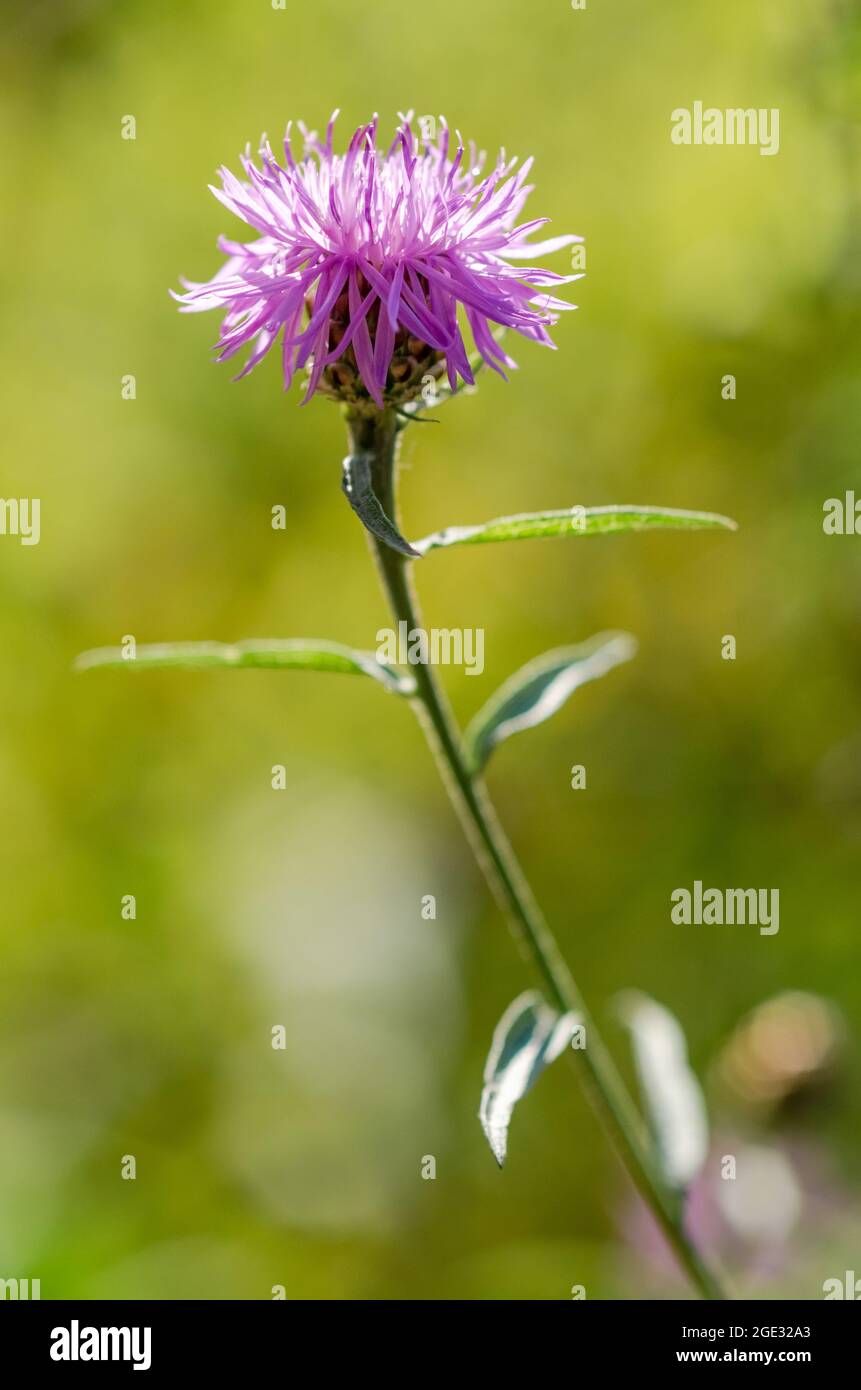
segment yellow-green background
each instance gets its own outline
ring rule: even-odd
[[[513,668],[547,648],[620,626],[641,639],[637,662],[580,693],[556,720],[501,750],[489,778],[508,828],[576,973],[624,1058],[609,1002],[620,987],[640,986],[676,1011],[704,1079],[731,1030],[753,1005],[783,989],[804,988],[836,1001],[851,1030],[861,1002],[858,901],[861,786],[859,538],[822,535],[822,501],[861,483],[859,465],[858,5],[820,0],[592,1],[579,13],[564,0],[438,0],[434,5],[246,0],[33,3],[3,6],[2,495],[42,498],[42,541],[34,549],[0,537],[0,779],[3,803],[0,953],[0,1277],[41,1277],[43,1297],[266,1298],[277,1283],[293,1298],[565,1298],[575,1282],[597,1298],[680,1292],[618,1237],[626,1184],[567,1067],[554,1067],[515,1116],[508,1168],[498,1173],[475,1120],[484,1054],[500,1011],[530,981],[465,850],[410,713],[369,681],[303,673],[71,674],[76,651],[116,641],[312,635],[372,648],[385,617],[361,531],[338,489],[343,427],[333,406],[282,395],[275,355],[239,386],[211,362],[215,317],[179,318],[166,289],[216,269],[216,234],[241,230],[206,191],[216,166],[295,117],[319,128],[341,106],[340,139],[375,110],[390,129],[399,110],[440,113],[483,147],[537,157],[531,212],[586,237],[589,270],[556,334],[559,352],[516,344],[519,373],[445,409],[442,424],[408,433],[402,482],[406,534],[532,508],[629,501],[712,508],[739,518],[737,536],[638,536],[457,551],[422,561],[418,578],[430,624],[486,628],[487,668],[481,680],[445,672],[458,712],[467,718]],[[693,882],[781,889],[781,932],[672,926],[668,894]],[[781,152],[672,146],[669,113],[698,99],[716,106],[780,107]],[[813,1217],[800,1225],[780,1276],[755,1290],[812,1296],[859,1257],[857,1208],[850,1202],[837,1246]],[[859,1166],[858,1068],[850,1042],[831,1100],[797,1125],[850,1188]],[[569,790],[573,762],[588,766],[588,791]],[[270,790],[272,764],[287,765],[288,790]],[[137,1181],[120,1180],[121,1155],[137,1156]],[[437,894],[437,922],[419,917],[424,893]],[[719,659],[724,633],[737,636],[738,660]],[[738,400],[720,399],[725,372],[737,375]],[[136,894],[137,921],[121,920],[120,898]],[[268,1045],[275,1023],[287,1026],[287,1051]],[[120,399],[125,373],[137,376],[137,400]],[[274,504],[287,506],[287,530],[270,528]],[[437,1181],[420,1179],[425,1154],[437,1157]],[[137,118],[137,141],[120,139],[125,114]]]

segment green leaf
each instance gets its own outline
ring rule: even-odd
[[[708,1115],[701,1087],[689,1064],[685,1037],[681,1025],[670,1011],[646,995],[636,991],[627,991],[617,999],[617,1010],[622,1021],[630,1032],[640,1087],[662,1172],[668,1184],[676,1190],[684,1190],[696,1177],[707,1157],[709,1141]]]
[[[418,554],[400,533],[394,523],[386,514],[373,489],[371,470],[373,455],[363,452],[348,456],[343,463],[343,473],[342,488],[352,508],[366,529],[391,548],[408,557],[417,558]]]
[[[561,1054],[573,1034],[575,1023],[574,1014],[560,1015],[546,1003],[536,991],[529,991],[516,998],[502,1016],[495,1030],[485,1069],[479,1116],[484,1132],[497,1163],[502,1167],[506,1158],[508,1129],[515,1105],[532,1087],[545,1067]]]
[[[495,519],[480,525],[447,528],[415,542],[413,548],[422,557],[433,550],[458,545],[481,544],[499,541],[549,537],[605,535],[621,532],[667,529],[695,530],[712,529],[737,530],[737,522],[716,513],[645,506],[612,505],[592,508],[574,507],[569,509],[520,514]]]
[[[373,653],[358,651],[326,640],[246,640],[235,644],[212,642],[173,643],[139,646],[132,657],[124,648],[110,647],[87,651],[76,658],[75,669],[81,671],[104,667],[184,669],[255,668],[260,669],[304,669],[366,675],[378,681],[390,692],[410,697],[416,689],[413,679],[400,673],[396,668],[379,662]]]
[[[596,635],[582,644],[556,649],[546,653],[524,666],[506,681],[472,720],[465,733],[466,750],[472,771],[480,771],[486,764],[494,748],[512,735],[540,724],[552,716],[581,685],[598,678],[635,655],[637,648],[635,638],[623,632],[607,632]]]

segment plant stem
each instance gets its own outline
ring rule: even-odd
[[[446,788],[476,858],[523,951],[537,971],[554,1006],[564,1013],[573,1012],[585,1029],[586,1047],[569,1051],[594,1106],[607,1127],[629,1171],[685,1271],[705,1299],[726,1298],[718,1280],[696,1250],[685,1231],[679,1195],[667,1187],[660,1172],[646,1127],[588,1010],[502,828],[482,779],[469,771],[459,731],[446,696],[429,662],[414,666],[417,689],[412,701]],[[374,490],[386,514],[397,524],[396,482],[398,431],[393,411],[347,417],[352,450],[371,455]],[[371,547],[394,618],[412,630],[423,627],[408,559],[372,536]]]

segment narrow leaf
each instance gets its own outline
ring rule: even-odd
[[[241,668],[302,669],[367,675],[379,682],[391,692],[408,696],[414,693],[415,685],[411,677],[403,675],[395,668],[378,661],[374,653],[358,651],[330,641],[297,639],[281,640],[246,640],[235,644],[212,642],[173,643],[138,646],[132,656],[122,647],[107,647],[88,651],[76,657],[75,668],[80,671],[103,667],[197,669]]]
[[[649,997],[635,990],[620,995],[617,1005],[621,1019],[630,1032],[640,1087],[662,1170],[666,1180],[674,1189],[683,1190],[693,1181],[706,1159],[709,1140],[707,1108],[698,1079],[689,1065],[686,1042],[681,1025],[670,1011]]]
[[[358,453],[348,456],[343,463],[343,473],[342,488],[352,508],[366,529],[387,545],[405,556],[416,558],[418,554],[400,533],[394,523],[386,514],[373,489],[371,477],[372,454]]]
[[[596,635],[582,644],[556,649],[546,653],[527,664],[506,681],[472,720],[465,733],[466,751],[473,771],[480,771],[486,764],[494,748],[512,735],[541,724],[559,710],[577,688],[604,675],[616,666],[631,659],[638,647],[633,637],[622,632],[609,632]]]
[[[537,992],[529,991],[516,998],[502,1016],[495,1030],[485,1069],[479,1116],[484,1132],[497,1163],[502,1167],[506,1158],[508,1129],[515,1104],[531,1089],[541,1073],[565,1048],[572,1035],[575,1025],[574,1014],[560,1015],[545,1002]]]
[[[591,508],[575,507],[569,509],[521,514],[498,518],[479,525],[446,528],[414,543],[414,549],[422,556],[435,549],[461,545],[546,537],[603,535],[626,531],[670,529],[692,530],[715,529],[737,530],[737,524],[731,519],[715,513],[646,506],[611,505]]]

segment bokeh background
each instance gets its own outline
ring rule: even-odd
[[[752,1153],[753,1186],[700,1192],[711,1235],[746,1297],[822,1297],[822,1281],[861,1266],[858,851],[861,840],[861,540],[822,534],[822,502],[859,484],[859,6],[818,0],[568,4],[440,0],[432,6],[322,0],[275,11],[268,0],[33,0],[3,7],[3,495],[42,498],[42,543],[0,540],[0,775],[4,808],[0,993],[0,1277],[41,1277],[43,1297],[268,1298],[279,1283],[291,1298],[529,1298],[685,1296],[633,1207],[630,1188],[566,1066],[551,1069],[514,1118],[508,1167],[497,1172],[476,1120],[483,1060],[495,1021],[530,979],[470,860],[409,711],[368,681],[299,673],[71,673],[78,650],[117,641],[319,635],[368,648],[386,617],[360,529],[338,491],[343,425],[334,406],[283,396],[274,359],[237,386],[210,360],[215,318],[180,319],[166,289],[216,268],[216,234],[240,229],[206,190],[216,166],[297,116],[319,128],[341,106],[341,136],[372,113],[440,113],[483,147],[536,156],[533,214],[586,236],[588,274],[550,352],[518,343],[519,374],[445,408],[442,425],[407,432],[402,489],[407,535],[520,510],[617,501],[721,509],[740,520],[738,535],[653,535],[455,551],[422,561],[419,583],[429,623],[487,629],[484,677],[445,672],[459,715],[468,718],[510,671],[541,651],[613,626],[638,635],[640,656],[496,756],[490,784],[522,860],[625,1070],[630,1069],[612,998],[635,985],[675,1011],[708,1094],[719,1155]],[[781,932],[671,925],[668,895],[698,878],[708,885],[780,888]],[[781,152],[671,145],[669,112],[693,103],[780,108]],[[587,765],[588,790],[570,790],[571,764]],[[288,768],[287,791],[269,787],[274,763]],[[723,374],[737,375],[737,400],[721,399]],[[137,896],[137,920],[121,919],[122,895]],[[437,895],[437,921],[419,915],[425,893]],[[286,1026],[287,1050],[271,1050],[273,1024]],[[732,633],[738,660],[721,660],[721,636]],[[119,1176],[125,1154],[138,1160],[134,1183]],[[270,527],[275,504],[287,506],[287,530]],[[421,1179],[422,1156],[436,1157],[437,1179]],[[126,373],[136,375],[137,399],[120,398]]]

